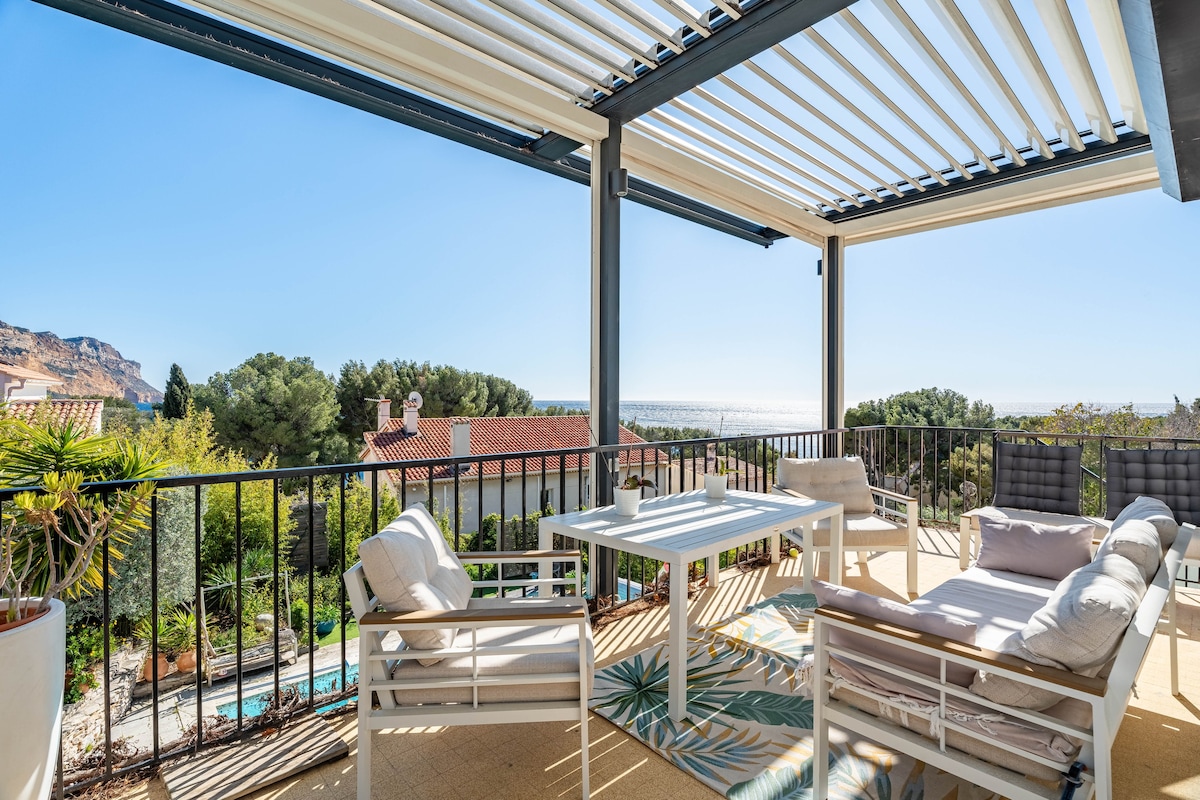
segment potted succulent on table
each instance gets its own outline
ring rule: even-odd
[[[730,473],[736,473],[740,471],[728,469],[726,457],[719,457],[714,460],[714,473],[704,475],[704,483],[706,496],[712,499],[724,499],[728,486],[728,477]]]
[[[630,474],[621,484],[614,489],[614,501],[616,508],[616,513],[621,516],[636,516],[643,488],[647,487],[657,489],[655,484],[651,479],[641,477],[635,474]]]
[[[75,426],[34,426],[7,418],[0,428],[0,489],[31,488],[3,498],[0,520],[0,674],[4,683],[0,696],[0,750],[6,767],[0,771],[0,797],[39,800],[49,795],[54,779],[61,728],[66,660],[66,612],[61,597],[77,595],[82,585],[102,586],[98,549],[110,538],[123,543],[123,534],[143,527],[154,485],[148,483],[99,495],[81,491],[86,480],[144,477],[158,467],[137,449],[103,436],[90,437]]]

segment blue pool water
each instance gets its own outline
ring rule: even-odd
[[[341,667],[316,674],[313,689],[315,696],[341,691]],[[242,717],[259,716],[267,707],[268,699],[274,691],[272,687],[263,691],[244,697],[242,701]],[[229,719],[237,719],[238,705],[236,701],[218,705],[216,713]],[[293,681],[281,682],[280,687],[296,688],[303,696],[307,696],[310,681],[305,678]],[[351,697],[337,702],[317,707],[318,712],[328,711],[347,705]],[[357,682],[358,664],[352,664],[347,666],[346,677],[348,683]]]

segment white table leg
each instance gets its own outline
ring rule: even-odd
[[[718,588],[720,579],[719,554],[716,554],[707,558],[706,563],[706,570],[707,584],[708,588]]]
[[[553,536],[549,529],[539,523],[538,538],[538,548],[545,551],[553,549]],[[543,580],[553,578],[553,562],[549,560],[539,560],[538,565],[538,577]],[[554,592],[554,586],[541,585],[538,590],[538,597],[552,596]]]
[[[779,563],[780,559],[780,551],[781,533],[780,529],[777,525],[773,530],[770,540],[769,548],[770,556],[770,562],[774,564]]]
[[[682,720],[686,714],[687,636],[687,572],[686,565],[680,562],[671,562],[670,599],[669,597],[668,710],[670,718],[676,721]]]
[[[835,585],[841,585],[843,576],[843,542],[844,514],[840,504],[838,510],[830,518],[830,565],[829,582]]]

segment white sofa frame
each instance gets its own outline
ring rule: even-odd
[[[359,630],[357,800],[371,800],[372,730],[430,726],[495,724],[554,721],[579,721],[582,764],[582,799],[589,798],[588,709],[588,611],[581,590],[581,551],[534,551],[455,553],[463,564],[496,564],[498,580],[472,581],[476,589],[494,589],[499,597],[472,598],[465,610],[441,612],[422,611],[399,613],[378,610],[379,600],[369,594],[361,562],[355,564],[343,575]],[[579,670],[565,673],[477,674],[477,658],[500,653],[577,652]],[[564,645],[487,646],[479,643],[474,632],[486,627],[547,626],[577,624],[579,637]],[[480,688],[578,682],[579,699],[499,702],[478,700]],[[402,660],[433,657],[470,657],[474,666],[471,674],[456,678],[392,678],[393,668]],[[406,647],[389,633],[403,637],[405,631],[445,629],[449,627],[471,631],[471,645],[460,645],[465,635],[460,633],[452,647],[434,650],[420,650]],[[470,688],[474,699],[471,703],[396,704],[393,690]],[[564,574],[573,569],[573,578],[503,578],[502,564],[516,562],[564,563]],[[575,596],[504,597],[506,591],[535,586],[543,593],[562,585]]]
[[[818,608],[814,615],[814,800],[828,799],[829,725],[837,725],[1013,800],[1058,800],[1062,787],[1050,788],[1027,777],[946,745],[946,732],[950,730],[986,742],[1035,763],[1061,770],[1063,766],[998,742],[960,725],[946,715],[946,698],[953,696],[1084,741],[1076,760],[1087,767],[1078,800],[1094,796],[1098,800],[1112,800],[1112,747],[1136,681],[1165,608],[1170,638],[1173,693],[1178,694],[1175,580],[1195,527],[1184,524],[1164,558],[1123,637],[1107,679],[1083,677],[1066,670],[1037,665],[1012,657],[833,608]],[[834,679],[829,671],[831,655],[855,660],[926,687],[939,695],[939,738],[929,739],[885,718],[861,710],[830,696]],[[1001,674],[1014,680],[1085,702],[1091,707],[1091,726],[1076,727],[1042,713],[996,704],[946,680],[946,665],[953,663]],[[830,630],[837,628],[939,659],[940,679],[903,669],[829,641]],[[896,709],[925,720],[929,717],[897,703]]]

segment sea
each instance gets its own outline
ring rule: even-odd
[[[692,427],[709,429],[724,436],[751,435],[821,430],[819,403],[769,404],[686,401],[623,401],[618,405],[621,420],[648,426]],[[1047,402],[992,403],[997,417],[1012,416],[1045,415],[1066,404]],[[1162,416],[1170,413],[1174,407],[1172,403],[1132,403],[1134,410],[1142,416]],[[587,412],[589,404],[587,400],[536,400],[534,406],[542,409],[552,405]],[[1104,410],[1120,408],[1126,403],[1088,403]]]

